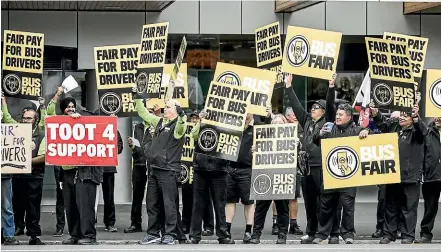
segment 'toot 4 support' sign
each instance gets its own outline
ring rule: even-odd
[[[68,116],[54,116],[45,119],[46,132],[46,163],[51,165],[68,166],[117,166],[118,162],[117,155],[118,155],[117,142],[117,117],[85,116],[75,119]]]

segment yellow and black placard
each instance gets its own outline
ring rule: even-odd
[[[183,184],[192,184],[193,180],[193,174],[194,172],[193,163],[191,162],[182,161],[181,164],[181,170],[178,179],[179,182]]]
[[[271,104],[271,100],[276,79],[277,72],[242,66],[218,62],[214,76],[214,81],[229,84],[236,86],[240,86],[251,92],[250,100],[249,113],[257,115],[266,116],[267,114],[266,110],[267,106]]]
[[[128,117],[139,116],[135,109],[135,106],[131,88],[122,88],[116,89],[102,89],[98,90],[100,108],[101,114],[111,115],[115,115],[119,117]]]
[[[441,117],[441,69],[428,69],[426,72],[426,85],[425,114],[426,117]]]
[[[188,88],[187,75],[187,63],[182,63],[178,74],[174,84],[175,84],[173,94],[173,99],[177,100],[182,108],[188,108],[189,106],[188,94],[189,94]],[[174,65],[175,64],[165,64],[163,70],[163,75],[161,87],[160,98],[151,98],[146,101],[147,108],[152,108],[156,103],[161,109],[165,107],[164,99],[167,89],[167,85],[169,84]]]
[[[424,64],[426,56],[426,53],[428,45],[428,38],[419,37],[393,33],[385,32],[383,36],[383,39],[403,42],[407,44],[410,56],[410,61],[413,71],[413,75],[415,79],[421,79],[423,72],[424,68]]]
[[[194,123],[187,123],[187,127],[185,136],[185,140],[184,145],[182,150],[182,154],[181,161],[193,162],[194,156],[194,140],[191,136],[191,131],[195,125]]]
[[[337,62],[339,55],[342,33],[338,32],[327,31],[293,26],[288,26],[282,64],[282,72],[311,77],[330,80],[335,72],[336,72]]]
[[[44,34],[40,33],[34,33],[18,31],[4,30],[2,66],[2,89],[4,92],[5,96],[33,100],[37,100],[42,94],[42,80],[43,66],[44,44]]]
[[[165,63],[168,34],[169,21],[155,24],[144,25],[142,29],[141,43],[139,57],[137,73],[137,86],[139,91],[145,94],[147,98],[160,98],[161,83],[164,63]]]
[[[252,92],[243,87],[213,81],[210,85],[205,104],[206,117],[201,122],[201,126],[196,146],[194,152],[236,162],[239,154],[240,147],[243,131],[245,127],[246,115],[248,112],[248,105]]]
[[[324,188],[327,189],[342,188],[362,186],[401,183],[400,170],[400,165],[398,141],[398,135],[395,133],[384,134],[370,135],[365,139],[361,139],[357,136],[340,138],[324,139],[321,142],[323,172]]]
[[[377,80],[372,80],[371,85],[371,98],[374,102],[377,108],[387,109],[397,111],[411,112],[413,107],[416,102],[416,92],[414,84],[400,82]]]
[[[170,79],[169,84],[167,87],[167,90],[165,98],[166,101],[170,99],[172,99],[174,92],[175,85],[175,81],[178,75],[186,50],[187,43],[186,40],[185,35],[182,40],[181,45],[176,58],[175,64],[174,64]]]

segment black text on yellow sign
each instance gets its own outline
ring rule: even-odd
[[[135,109],[134,101],[132,95],[132,88],[123,88],[121,89],[108,90],[104,89],[98,90],[100,110],[102,114],[109,115],[116,115],[119,117],[128,117],[137,116],[137,113]]]
[[[3,90],[6,96],[36,100],[41,94],[42,90],[41,81],[43,69],[44,39],[44,34],[6,30],[4,31],[3,50],[3,65],[2,84]]]
[[[94,50],[95,64],[97,88],[100,89],[129,88],[133,87],[136,82],[136,73],[138,61],[138,55],[139,45],[134,44],[132,45],[124,45],[100,47],[95,47]]]
[[[268,65],[276,62],[281,65],[282,53],[280,33],[280,26],[278,21],[274,23],[270,24],[260,28],[256,29],[255,34],[256,50],[257,66],[259,67]]]
[[[165,61],[167,42],[169,22],[162,23],[158,23],[154,24],[144,25],[142,29],[141,44],[141,48],[139,58],[139,68],[159,67],[164,65]]]
[[[410,56],[410,60],[413,70],[413,74],[415,78],[421,78],[423,73],[424,65],[428,43],[428,38],[417,37],[400,34],[385,32],[383,38],[387,40],[399,41],[407,44]]]
[[[329,80],[336,71],[337,61],[338,59],[342,33],[292,26],[288,26],[285,47],[283,52],[282,71],[299,75]]]
[[[441,70],[437,69],[427,69],[426,78],[426,94],[425,105],[426,103],[425,116],[428,117],[441,117]]]
[[[282,124],[278,125],[270,125],[254,126],[254,142],[255,150],[253,154],[253,169],[291,168],[295,168],[297,165],[297,144],[299,140],[297,136],[297,124]]]
[[[191,132],[194,126],[194,123],[187,123],[187,128],[185,136],[185,140],[184,145],[182,150],[182,154],[181,161],[193,162],[194,156],[194,140],[191,135]]]
[[[365,38],[370,70],[371,79],[385,80],[410,83],[414,83],[414,79],[410,57],[409,51],[406,43],[402,42],[388,40],[371,38]]]
[[[400,183],[400,164],[398,142],[398,135],[394,133],[386,134],[370,135],[365,139],[359,139],[359,137],[351,137],[328,139],[322,140],[321,145],[322,153],[328,153],[322,156],[324,187],[326,189],[353,187],[361,186]]]

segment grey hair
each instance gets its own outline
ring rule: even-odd
[[[294,113],[294,112],[292,108],[293,107],[287,107],[285,111],[285,116],[287,116],[292,113],[293,115]]]

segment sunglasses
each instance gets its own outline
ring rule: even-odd
[[[310,108],[313,110],[321,109],[322,107],[321,106],[316,104],[317,105],[314,105]]]
[[[22,117],[23,120],[32,120],[35,118],[33,117]]]

